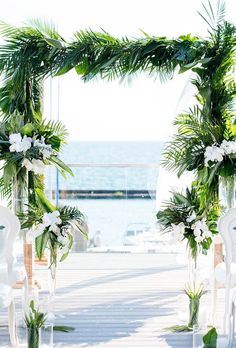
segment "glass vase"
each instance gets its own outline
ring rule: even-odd
[[[31,327],[27,327],[27,348],[38,348],[40,347],[41,329],[33,326],[29,326]]]
[[[53,250],[55,251],[50,250],[50,254],[49,275],[49,292],[52,299],[54,300],[55,296],[56,289],[56,285],[57,267],[57,262],[56,255],[57,251]],[[52,252],[54,255],[54,257],[52,257]]]
[[[53,348],[53,324],[49,324],[45,323],[41,330],[41,347],[44,348]]]
[[[190,298],[189,307],[189,320],[188,327],[193,328],[191,329],[195,330],[197,329],[199,325],[198,324],[199,308],[200,304],[200,299],[194,299]]]
[[[235,176],[230,176],[228,177],[219,177],[219,201],[221,208],[222,206],[223,213],[227,212],[227,210],[234,207],[235,205]]]
[[[197,273],[198,254],[198,250],[197,249],[193,256],[193,254],[191,250],[189,250],[188,255],[188,282],[191,284],[196,284],[198,280]]]
[[[193,343],[192,347],[195,348],[201,348],[205,347],[203,345],[203,337],[205,332],[201,329],[199,328],[193,331]]]
[[[21,175],[16,175],[13,179],[12,203],[13,212],[17,215],[25,213],[27,210],[27,206],[29,202],[28,197],[28,183],[29,179],[27,170],[25,173],[21,173]],[[24,250],[22,252],[24,261],[24,265],[26,272],[29,286],[33,285],[32,284],[33,265],[32,258],[33,251],[32,250],[32,244],[27,242],[26,241],[26,236],[27,230],[21,230],[20,236],[17,237],[18,250],[19,248]],[[23,181],[22,176],[24,179]]]

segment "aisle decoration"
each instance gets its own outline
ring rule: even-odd
[[[3,174],[0,180],[0,191],[2,195],[11,198],[10,194],[13,190],[13,185],[22,186],[27,190],[29,187],[32,201],[35,188],[42,188],[42,180],[39,178],[44,174],[46,165],[53,165],[65,176],[66,173],[73,174],[70,168],[60,160],[59,155],[62,147],[65,143],[67,133],[65,127],[59,122],[55,122],[51,121],[47,122],[24,123],[23,116],[16,115],[7,120],[3,120],[0,124],[0,158],[3,162],[2,168]]]
[[[87,222],[85,217],[78,208],[69,206],[57,207],[50,203],[44,194],[40,190],[36,189],[37,195],[37,204],[32,204],[28,205],[28,212],[19,215],[21,221],[22,227],[27,229],[26,240],[31,243],[35,243],[35,250],[38,258],[40,261],[45,254],[46,249],[48,249],[50,254],[49,261],[50,281],[49,288],[52,299],[54,301],[56,286],[56,273],[58,261],[61,262],[66,259],[73,244],[73,233],[81,233],[86,239],[88,231]]]
[[[27,329],[27,348],[40,348],[40,330],[46,321],[47,317],[45,313],[41,313],[36,307],[35,309],[35,305],[34,300],[30,302],[29,310],[29,314],[25,316],[25,322]]]
[[[213,235],[217,233],[217,227],[216,223],[218,216],[218,206],[212,204],[207,212],[201,206],[200,196],[195,187],[189,189],[187,188],[185,194],[178,192],[172,192],[170,200],[163,203],[163,209],[157,212],[157,220],[161,227],[164,233],[170,233],[170,243],[176,243],[186,240],[192,258],[197,262],[197,257],[199,253],[206,254],[212,243]]]
[[[167,328],[173,332],[195,331],[198,330],[199,326],[199,314],[200,302],[201,298],[205,293],[203,284],[201,284],[197,285],[196,283],[192,283],[191,285],[190,283],[186,285],[184,289],[184,293],[188,296],[189,302],[189,319],[187,324],[185,325],[175,325]]]
[[[88,230],[86,218],[77,207],[64,206],[62,207],[57,207],[50,203],[46,197],[42,192],[38,191],[37,196],[38,200],[36,205],[29,205],[27,213],[21,214],[20,217],[23,228],[27,228],[28,230],[26,237],[28,241],[35,242],[35,248],[37,257],[41,260],[47,247],[49,249],[51,258],[50,261],[50,267],[57,267],[58,258],[58,254],[62,255],[59,261],[64,261],[68,255],[73,243],[73,236],[72,232],[81,233],[86,239]]]

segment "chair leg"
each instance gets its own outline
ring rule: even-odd
[[[217,280],[216,282],[215,277],[212,277],[211,286],[211,317],[210,321],[212,326],[215,326],[215,322],[216,318],[215,319],[216,313],[217,296]]]
[[[234,339],[235,335],[235,308],[236,310],[235,305],[233,301],[232,312],[232,328],[231,343],[233,348]]]
[[[9,306],[8,309],[8,318],[9,332],[11,345],[14,347],[17,347],[18,343],[18,341],[16,331],[15,311],[15,306],[14,301],[12,301]]]
[[[225,310],[224,314],[223,329],[223,334],[226,335],[227,333],[227,318],[230,312],[230,307],[229,309],[230,303],[230,274],[227,278],[226,282],[225,295]]]

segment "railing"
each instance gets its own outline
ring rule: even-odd
[[[158,170],[158,165],[149,163],[129,164],[84,163],[80,164],[71,163],[68,165],[72,168],[75,175],[64,180],[58,172],[51,173],[51,178],[48,182],[51,193],[51,197],[56,201],[56,204],[66,204],[78,206],[80,209],[88,218],[90,234],[91,238],[95,236],[98,231],[101,231],[102,241],[101,245],[110,248],[115,246],[123,247],[123,239],[128,227],[132,224],[142,223],[146,225],[154,225],[156,220],[156,189]],[[80,250],[81,244],[81,239],[79,239],[76,250]]]
[[[112,199],[120,199],[124,198],[131,199],[142,199],[155,198],[156,192],[156,182],[158,169],[159,165],[152,163],[127,164],[85,163],[80,164],[70,163],[67,165],[75,171],[75,177],[78,177],[78,181],[72,182],[71,178],[67,181],[63,180],[57,171],[53,180],[53,185],[51,185],[51,197],[57,201],[57,204],[60,199],[84,199],[88,198],[93,199],[105,198]],[[90,175],[95,179],[92,183],[89,179]],[[138,182],[137,174],[139,177],[140,182]],[[105,183],[105,178],[107,178],[107,183]],[[91,186],[88,186],[89,182]]]

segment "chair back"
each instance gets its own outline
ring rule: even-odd
[[[19,220],[9,208],[4,207],[0,206],[0,263],[5,263],[14,258],[14,245],[17,235],[19,235],[20,229],[20,224]]]
[[[219,232],[223,240],[225,248],[225,256],[226,272],[230,266],[232,262],[236,264],[236,208],[231,208],[233,209],[229,209],[227,213],[222,217],[220,219],[218,224]]]

